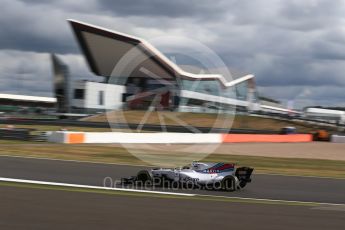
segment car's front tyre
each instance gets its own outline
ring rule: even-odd
[[[151,173],[147,170],[142,170],[138,172],[137,175],[136,179],[137,183],[138,183],[142,186],[151,186],[153,181],[153,177]]]

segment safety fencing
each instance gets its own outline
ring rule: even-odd
[[[264,134],[220,134],[214,133],[206,134],[202,133],[198,134],[192,133],[136,133],[114,132],[76,132],[58,131],[56,132],[52,132],[48,138],[48,142],[65,143],[71,144],[92,143],[96,144],[107,143],[122,143],[145,144],[162,144],[166,143],[177,144],[185,144],[228,143],[255,142],[284,142],[288,143],[295,142],[311,142],[313,139],[311,134],[294,134],[286,135]]]

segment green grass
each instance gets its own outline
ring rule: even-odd
[[[33,129],[37,131],[35,132],[50,131],[58,131],[62,128],[64,128],[70,131],[76,131],[95,132],[108,132],[112,130],[109,128],[102,128],[84,127],[71,126],[47,125],[23,125],[19,124],[21,125],[15,125],[14,124],[15,128],[20,128]],[[6,127],[6,124],[2,124],[4,125],[0,125],[0,128]]]
[[[194,113],[159,111],[161,112],[152,111],[145,122],[147,124],[160,124],[162,116],[166,125],[182,125],[171,117],[177,118],[190,126],[201,127],[235,128],[242,129],[272,130],[278,131],[282,128],[288,126],[295,126],[299,132],[310,132],[323,128],[296,121],[285,121],[276,119],[242,115],[216,114]],[[113,111],[106,114],[102,114],[80,119],[85,121],[100,122],[105,122],[109,119],[114,122],[121,123],[141,123],[146,111],[138,111],[133,110],[129,111]]]
[[[21,125],[14,125],[15,128],[23,128],[36,130],[30,133],[34,135],[40,133],[38,132],[53,131],[60,131],[62,127],[63,128],[69,131],[84,132],[111,132],[115,131],[120,132],[125,132],[129,130],[127,129],[120,129],[102,128],[92,127],[72,126],[50,125],[25,125],[19,124]],[[0,124],[0,128],[4,128],[8,125],[4,124]],[[150,131],[146,131],[144,130],[140,132],[152,132]],[[134,130],[131,131],[134,132]]]
[[[12,145],[21,144],[19,145],[28,144],[39,144],[39,142],[35,141],[30,141],[14,140],[0,140],[0,146],[4,147],[4,145]],[[4,151],[4,150],[5,149],[1,150]]]

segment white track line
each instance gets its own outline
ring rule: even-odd
[[[74,184],[63,183],[51,182],[31,180],[8,178],[0,177],[0,181],[5,182],[10,182],[30,184],[39,185],[46,185],[62,187],[79,188],[89,189],[106,190],[114,191],[133,192],[141,193],[158,194],[168,195],[181,196],[193,197],[216,198],[229,199],[246,200],[260,202],[276,202],[285,203],[310,205],[331,206],[345,206],[345,204],[335,203],[310,202],[304,201],[280,200],[272,199],[250,198],[241,197],[227,196],[218,196],[210,195],[194,194],[182,193],[166,192],[146,190],[141,190],[121,188],[103,187],[97,186],[93,186]]]
[[[32,180],[20,179],[8,178],[0,177],[0,181],[5,182],[25,183],[26,184],[45,185],[63,187],[77,188],[90,189],[105,190],[116,191],[120,191],[135,192],[142,193],[163,194],[167,195],[188,196],[195,196],[196,194],[177,193],[169,192],[152,191],[148,190],[139,190],[133,189],[119,188],[107,187],[93,186],[74,184],[62,183],[52,182],[40,181]]]
[[[205,197],[210,197],[223,198],[227,198],[243,200],[261,201],[268,202],[273,202],[292,203],[303,204],[308,205],[308,204],[312,205],[331,206],[345,206],[345,204],[339,203],[329,203],[317,202],[301,201],[287,200],[271,199],[257,198],[243,197],[239,197],[231,196],[233,197],[227,196],[219,196],[205,195],[199,194],[196,196]]]

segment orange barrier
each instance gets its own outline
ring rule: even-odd
[[[85,134],[83,133],[68,133],[67,138],[67,143],[74,144],[84,143],[85,139]]]
[[[233,143],[254,142],[273,142],[277,143],[282,142],[290,142],[288,143],[295,142],[311,142],[313,139],[311,134],[297,134],[285,135],[255,134],[223,134],[222,137],[222,142],[225,143]]]

